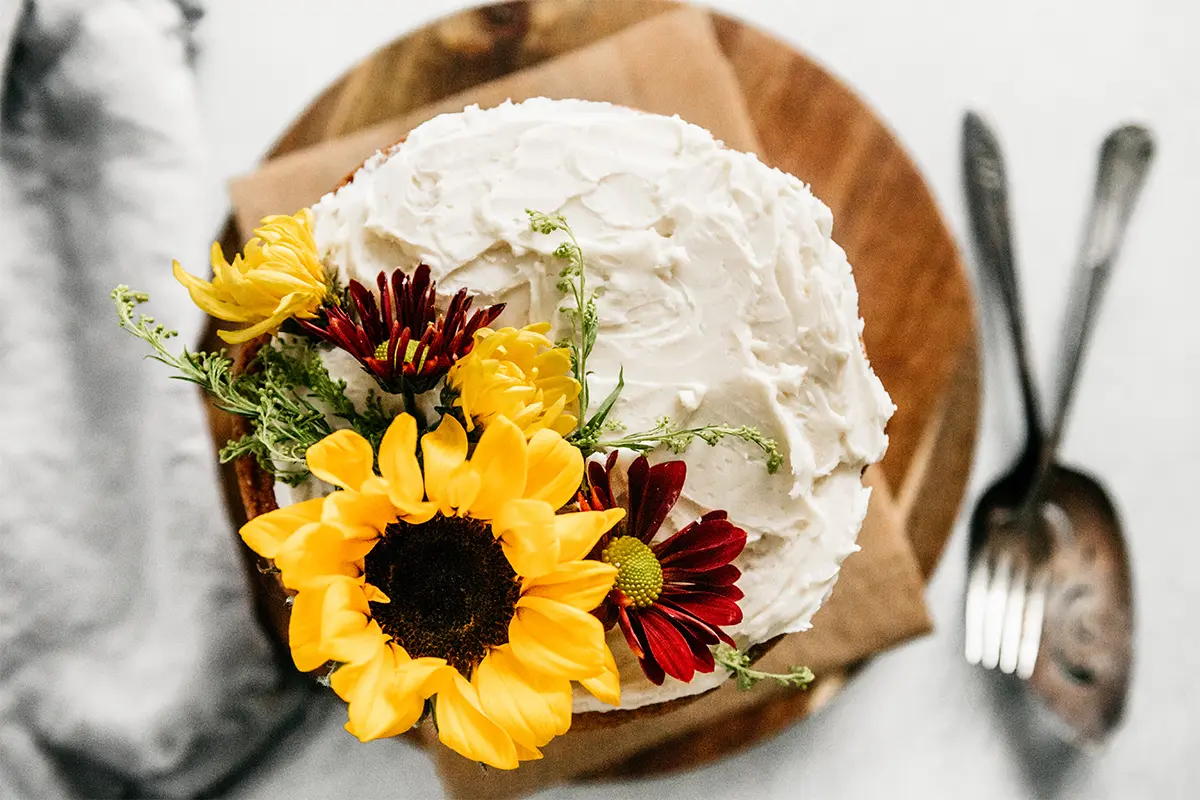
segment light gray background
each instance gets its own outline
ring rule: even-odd
[[[1200,797],[1200,655],[1194,614],[1200,605],[1200,535],[1190,511],[1200,448],[1200,335],[1197,331],[1200,110],[1200,3],[1012,0],[1000,2],[856,0],[818,3],[723,0],[712,6],[746,18],[805,50],[851,84],[886,120],[921,167],[960,242],[966,230],[959,171],[959,123],[964,108],[982,109],[998,126],[1008,159],[1018,256],[1037,374],[1046,395],[1053,379],[1059,325],[1100,141],[1109,126],[1129,118],[1147,121],[1158,135],[1159,155],[1118,267],[1085,368],[1064,448],[1065,459],[1100,474],[1116,499],[1130,535],[1138,603],[1137,666],[1125,725],[1103,751],[1063,767],[1046,751],[1016,745],[996,707],[1012,707],[979,672],[962,663],[959,620],[965,541],[961,524],[929,592],[938,632],[877,659],[826,711],[769,742],[695,772],[644,783],[565,789],[547,795],[577,797],[1027,797],[1058,791],[1069,798]],[[248,170],[285,126],[323,86],[378,45],[468,3],[454,0],[351,0],[279,3],[275,0],[213,0],[201,29],[200,94],[215,173],[224,179]],[[440,792],[428,757],[400,743],[361,745],[340,730],[343,713],[332,704],[314,709],[311,722],[284,742],[261,769],[232,789],[239,797],[437,796]],[[995,308],[985,308],[985,404],[971,499],[1008,463],[1021,441],[1010,359],[995,353],[1006,344]],[[225,207],[215,195],[211,207],[214,229]]]

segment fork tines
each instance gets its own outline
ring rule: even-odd
[[[1040,644],[1049,580],[1048,568],[1036,560],[1017,542],[1011,540],[1001,543],[988,542],[974,560],[969,577],[965,609],[965,655],[968,662],[1028,679],[1032,675]]]

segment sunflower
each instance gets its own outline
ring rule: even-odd
[[[377,279],[379,302],[366,286],[355,280],[348,282],[349,308],[328,304],[317,321],[298,321],[302,329],[352,354],[387,392],[419,394],[432,389],[456,361],[471,351],[474,344],[474,334],[494,321],[504,308],[504,304],[496,304],[469,315],[472,301],[464,287],[450,301],[446,314],[439,317],[435,309],[436,285],[431,279],[429,266],[420,264],[411,276],[399,269],[379,272]]]
[[[458,361],[448,374],[447,383],[458,394],[452,405],[462,411],[468,432],[478,424],[486,428],[494,419],[502,417],[514,422],[528,437],[547,429],[565,436],[576,428],[577,418],[565,410],[579,395],[580,385],[571,375],[571,357],[568,349],[555,347],[546,334],[550,329],[550,323],[536,323],[517,329],[508,327],[497,330],[483,329],[477,333],[475,347],[468,355]]]
[[[236,256],[231,264],[226,261],[218,243],[212,243],[211,260],[214,276],[211,283],[185,272],[178,261],[173,262],[173,275],[188,291],[194,303],[211,316],[231,322],[251,323],[249,327],[236,331],[219,331],[218,335],[228,343],[241,343],[277,329],[289,318],[312,318],[326,297],[326,277],[313,238],[311,212],[306,207],[293,216],[271,216],[264,218],[244,248],[244,254]]]
[[[575,495],[584,472],[581,454],[553,431],[543,429],[528,439],[514,423],[499,417],[487,427],[469,458],[466,430],[450,415],[419,441],[424,464],[417,459],[417,425],[406,413],[393,421],[379,446],[377,474],[371,444],[351,430],[338,431],[307,450],[311,473],[341,490],[252,519],[240,531],[248,546],[274,561],[286,587],[295,591],[289,631],[291,653],[298,668],[309,672],[330,661],[339,662],[330,685],[349,704],[347,730],[363,741],[402,733],[418,721],[430,697],[441,742],[465,756],[505,770],[541,755],[537,748],[569,729],[574,680],[605,702],[619,704],[619,683],[601,623],[590,613],[608,594],[618,568],[583,558],[624,513],[619,510],[555,513]]]
[[[647,679],[660,686],[667,675],[688,683],[696,672],[711,673],[716,665],[710,647],[720,642],[736,645],[722,627],[741,622],[741,590],[735,585],[741,573],[731,562],[745,547],[746,533],[728,521],[726,511],[710,511],[664,540],[653,542],[672,507],[681,495],[686,476],[686,463],[672,460],[651,467],[641,455],[627,469],[628,515],[619,533],[603,535],[590,556],[619,568],[609,600],[597,613],[606,623],[618,622]],[[588,462],[589,491],[577,497],[581,509],[611,509],[618,506],[610,482],[618,453],[612,452],[604,463]]]

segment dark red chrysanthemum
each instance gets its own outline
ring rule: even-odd
[[[711,673],[716,665],[710,647],[720,642],[735,643],[721,628],[742,621],[742,613],[738,602],[744,595],[736,585],[741,571],[730,562],[743,551],[747,534],[728,520],[725,511],[711,511],[663,541],[651,543],[681,493],[686,475],[686,463],[677,460],[652,466],[640,456],[629,466],[627,515],[620,527],[600,540],[591,556],[618,567],[618,576],[606,603],[597,612],[609,627],[617,621],[649,681],[661,686],[666,674],[688,683],[696,672]],[[592,510],[617,507],[609,480],[617,459],[614,451],[604,463],[588,463],[588,491],[579,495],[580,508]]]
[[[297,320],[304,330],[352,354],[386,391],[420,393],[432,389],[456,361],[471,352],[475,333],[495,320],[504,308],[502,303],[477,311],[468,318],[472,302],[464,288],[454,295],[444,316],[439,318],[435,308],[435,284],[430,277],[430,268],[422,263],[411,276],[400,269],[380,272],[377,278],[379,302],[368,288],[354,279],[349,282],[350,307],[332,305],[324,306],[317,321]]]

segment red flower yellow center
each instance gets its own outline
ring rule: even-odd
[[[406,351],[402,360],[402,363],[412,364],[420,343],[416,340],[410,340],[406,347]],[[380,361],[387,361],[389,350],[389,341],[382,341],[376,348],[374,352],[374,358]],[[422,355],[420,363],[416,365],[418,369],[423,368],[426,358],[427,353]]]
[[[663,586],[663,578],[662,567],[650,547],[635,537],[621,536],[613,539],[602,551],[601,560],[619,569],[615,585],[635,607],[650,607],[660,596]]]

